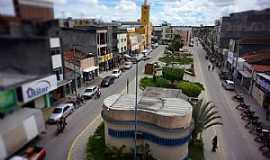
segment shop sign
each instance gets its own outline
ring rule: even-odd
[[[102,55],[104,56],[99,56],[99,63],[105,62],[111,60],[113,58],[113,54],[111,52],[110,54]]]
[[[16,92],[13,88],[12,90],[1,91],[0,94],[0,112],[5,112],[7,111],[13,107],[15,107],[17,103]]]
[[[270,81],[260,76],[257,76],[257,80],[256,81],[259,86],[270,93]]]
[[[99,63],[101,63],[105,62],[105,56],[99,56]]]
[[[26,84],[22,86],[23,102],[28,102],[36,98],[48,93],[53,90],[57,88],[57,80],[56,75],[52,75],[32,82]]]

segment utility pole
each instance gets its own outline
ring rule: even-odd
[[[129,92],[129,79],[127,79],[127,95]]]
[[[76,64],[75,60],[76,60],[75,56],[76,56],[75,46],[73,46],[73,63],[74,61],[73,65],[74,77],[75,91],[76,97],[77,95],[77,82],[76,69],[75,62]]]
[[[134,160],[137,160],[137,115],[138,99],[138,64],[139,62],[137,58],[136,59],[136,74],[135,79],[136,77],[135,81],[136,87],[135,92],[136,90],[135,99],[135,111],[134,109],[135,113],[134,112],[135,121],[134,136]]]

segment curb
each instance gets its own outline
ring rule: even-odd
[[[81,136],[92,126],[95,122],[101,118],[101,117],[100,113],[96,118],[87,125],[75,138],[72,142],[70,146],[68,151],[67,160],[73,160],[72,157],[73,159],[72,154],[73,156],[73,150],[75,145]],[[126,89],[123,89],[121,93],[122,94],[124,94],[126,91]]]
[[[68,153],[67,160],[73,160],[72,156],[73,152],[72,152],[75,145],[81,136],[91,127],[94,123],[100,119],[101,119],[101,115],[99,114],[96,118],[87,125],[87,127],[82,130],[79,135],[76,136],[76,137],[72,142],[69,148]]]

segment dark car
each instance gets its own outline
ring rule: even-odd
[[[210,62],[214,63],[216,60],[216,58],[215,57],[211,57],[210,60]]]
[[[227,80],[232,80],[232,78],[229,72],[221,71],[219,74],[220,79],[222,80],[229,79]]]
[[[101,87],[107,87],[114,83],[114,79],[116,79],[112,76],[108,76],[104,78],[101,83]]]

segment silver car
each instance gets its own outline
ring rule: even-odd
[[[61,117],[65,117],[69,116],[73,111],[74,113],[74,105],[71,103],[67,103],[63,104],[58,105],[60,106],[55,107],[48,120],[49,123],[55,123],[59,120],[60,120]]]
[[[229,90],[234,90],[235,88],[234,82],[230,80],[225,80],[222,82],[222,87],[223,85],[224,89]]]
[[[96,95],[98,88],[98,86],[94,85],[95,86],[91,86],[85,89],[84,93],[82,94],[83,98],[87,99],[91,99],[92,98]]]

